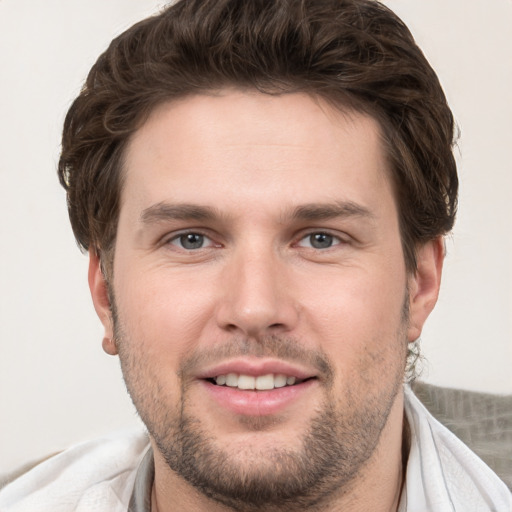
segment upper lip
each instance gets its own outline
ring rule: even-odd
[[[197,374],[197,378],[202,379],[211,379],[218,376],[233,373],[252,376],[256,377],[261,375],[278,374],[289,376],[293,376],[301,380],[316,377],[316,372],[296,364],[280,360],[264,359],[235,359],[221,362],[202,370]]]

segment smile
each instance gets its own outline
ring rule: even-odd
[[[271,373],[257,376],[233,373],[227,373],[229,374],[218,375],[212,379],[215,384],[219,386],[224,386],[241,389],[242,390],[271,390],[275,388],[281,388],[287,386],[292,386],[303,381],[293,376],[288,376],[284,374],[275,374]]]

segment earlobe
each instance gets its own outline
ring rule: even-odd
[[[105,333],[102,344],[104,350],[107,354],[114,355],[118,354],[114,339],[114,334],[112,314],[107,284],[101,266],[100,258],[94,249],[89,250],[89,263],[88,278],[89,286],[95,310],[104,327]]]
[[[443,264],[445,251],[443,238],[440,237],[421,246],[417,251],[417,269],[413,275],[409,278],[409,315],[408,342],[414,341],[420,337],[424,323],[436,304],[439,292]]]

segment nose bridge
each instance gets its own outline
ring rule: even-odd
[[[297,314],[287,283],[285,263],[268,240],[259,242],[252,240],[245,244],[241,244],[234,252],[233,256],[226,268],[226,272],[223,285],[225,290],[220,307],[219,321],[222,327],[229,330],[235,330],[247,336],[256,336],[271,332],[291,330],[296,322]]]

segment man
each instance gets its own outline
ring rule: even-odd
[[[427,413],[403,381],[414,376],[415,342],[437,299],[444,255],[443,237],[453,227],[458,181],[452,151],[453,119],[436,76],[400,19],[373,0],[251,0],[185,0],[140,23],[118,37],[96,63],[65,121],[59,176],[67,192],[71,222],[79,244],[90,253],[89,282],[94,305],[105,330],[103,350],[119,357],[128,391],[149,433],[88,442],[48,460],[0,492],[0,510],[100,511],[357,510],[387,511],[511,510],[511,494],[490,469]]]

